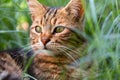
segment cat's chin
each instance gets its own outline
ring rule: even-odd
[[[37,54],[41,55],[52,56],[56,56],[58,53],[55,52],[47,49],[44,49],[40,50],[36,50],[34,51],[34,55],[38,55]]]

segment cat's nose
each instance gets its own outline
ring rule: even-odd
[[[44,33],[41,35],[41,40],[44,45],[46,45],[50,40],[52,36],[51,33],[46,33],[48,32]]]
[[[44,45],[46,45],[50,40],[50,38],[45,37],[44,36],[41,40]]]

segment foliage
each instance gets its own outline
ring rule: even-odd
[[[98,72],[95,76],[88,76],[92,79],[90,80],[118,80],[120,79],[119,74],[120,76],[120,62],[119,64],[120,52],[120,1],[118,0],[83,0],[83,3],[86,4],[85,9],[85,31],[83,34],[86,38],[88,41],[89,45],[87,49],[88,54],[94,61],[98,67],[99,67]],[[21,28],[22,26],[20,25],[26,22],[30,23],[31,25],[31,21],[28,9],[25,0],[0,0],[0,50],[6,49],[15,48],[18,46],[24,46],[29,43],[29,32]],[[49,6],[64,6],[70,0],[38,0],[42,3]],[[97,66],[93,66],[93,68],[95,67]]]
[[[1,0],[0,3],[0,50],[14,48],[18,46],[21,46],[27,43],[25,42],[28,42],[27,37],[28,39],[27,35],[28,34],[24,31],[17,29],[21,22],[22,23],[29,20],[26,20],[30,18],[29,17],[27,13],[26,15],[26,9],[28,13],[27,7],[24,2],[26,1],[22,1],[22,2],[18,0],[19,1],[15,0]]]

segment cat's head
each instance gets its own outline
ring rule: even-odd
[[[79,0],[70,0],[70,1],[65,7],[57,8],[53,8],[45,6],[40,3],[36,0],[27,0],[29,8],[31,13],[32,23],[30,30],[30,37],[33,49],[36,50],[47,50],[51,51],[56,54],[60,53],[61,52],[66,52],[66,50],[71,50],[69,49],[74,48],[79,45],[79,38],[77,38],[75,37],[73,33],[75,33],[70,29],[77,29],[82,30],[83,28],[83,24],[84,10],[82,4],[83,3]],[[76,42],[75,38],[76,39],[78,40]]]

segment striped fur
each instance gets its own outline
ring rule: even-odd
[[[31,26],[30,31],[31,45],[34,51],[35,54],[36,52],[36,55],[30,69],[31,70],[31,74],[35,76],[36,78],[44,80],[52,80],[54,79],[59,80],[61,75],[65,72],[65,80],[79,80],[79,75],[77,76],[72,76],[77,69],[76,68],[77,65],[73,67],[68,66],[72,63],[75,63],[80,57],[80,53],[83,49],[80,48],[85,48],[84,42],[79,42],[81,41],[80,38],[77,37],[72,29],[79,30],[83,30],[84,9],[82,4],[81,0],[70,0],[70,1],[67,5],[67,6],[59,8],[55,8],[47,7],[41,4],[36,0],[27,0],[29,9],[30,9],[32,21],[33,21]],[[60,27],[64,27],[63,31],[59,32],[56,32],[56,30]],[[41,31],[39,34],[36,30],[36,28],[38,25],[41,29]],[[63,78],[62,80],[64,80]]]

